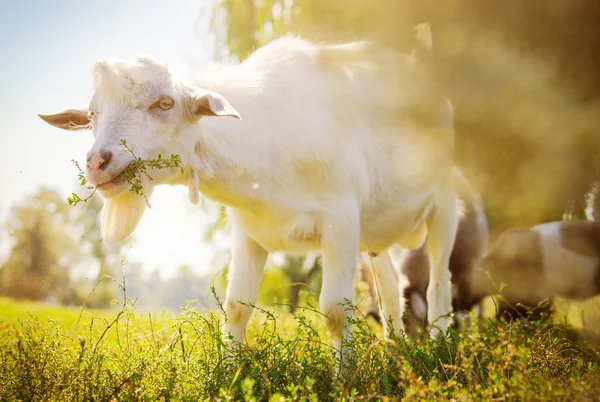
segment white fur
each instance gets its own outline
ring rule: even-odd
[[[190,202],[195,205],[199,202],[199,190],[198,192],[199,182],[198,174],[197,172],[192,170],[190,173],[190,178],[188,186],[188,194]]]
[[[126,192],[115,197],[105,200],[101,214],[101,235],[104,240],[109,243],[116,243],[128,237],[134,230],[142,217],[146,207],[146,200],[142,195],[138,195],[132,192]]]
[[[402,321],[396,319],[403,316],[404,310],[404,303],[401,296],[400,287],[398,285],[399,279],[396,273],[390,256],[387,250],[377,256],[373,258],[374,275],[376,280],[375,283],[377,285],[379,296],[381,300],[382,320],[383,329],[385,334],[394,333],[398,336],[403,328]],[[391,320],[393,328],[388,327]],[[400,303],[394,303],[395,300],[400,300]]]
[[[180,154],[185,168],[152,172],[153,182],[143,178],[145,189],[161,183],[190,185],[189,171],[198,172],[200,193],[227,206],[233,230],[233,246],[225,308],[227,318],[223,331],[241,343],[251,310],[237,302],[254,302],[268,252],[279,251],[305,252],[320,249],[323,253],[323,282],[320,304],[338,348],[342,338],[350,339],[349,313],[339,303],[353,299],[353,273],[359,251],[384,252],[385,267],[376,274],[383,283],[396,283],[385,250],[394,243],[409,247],[421,247],[427,235],[432,268],[430,290],[427,295],[429,315],[444,332],[450,322],[444,316],[451,312],[448,260],[453,244],[457,218],[452,176],[453,112],[450,104],[434,85],[416,57],[399,54],[362,42],[339,45],[313,44],[289,35],[264,46],[239,65],[198,68],[195,86],[175,81],[164,66],[147,58],[129,64],[102,62],[96,67],[97,87],[92,106],[97,113],[93,123],[96,139],[92,150],[111,149],[114,156],[106,176],[114,176],[133,159],[119,148],[118,140],[124,137],[137,155],[143,158]],[[225,99],[227,111],[239,113],[241,120],[225,117],[189,118],[189,103],[207,94]],[[397,330],[402,328],[397,290],[383,291],[383,302]],[[151,112],[147,109],[157,97],[167,94],[176,101],[172,110]],[[427,130],[411,119],[414,108],[426,111]],[[109,198],[127,191],[127,186],[116,186],[102,193]]]
[[[415,292],[411,294],[411,301],[410,299],[412,310],[413,315],[423,322],[426,317],[427,309],[427,305],[425,299],[418,293]]]

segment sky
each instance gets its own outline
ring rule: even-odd
[[[171,2],[155,0],[126,0],[80,1],[70,0],[36,1],[25,0],[17,2],[0,2],[0,128],[0,219],[5,218],[13,205],[42,186],[55,189],[66,198],[73,191],[77,192],[77,172],[70,160],[83,161],[94,140],[90,131],[68,132],[50,126],[37,117],[37,113],[51,113],[70,108],[86,108],[92,94],[92,68],[96,61],[108,58],[128,59],[147,54],[167,62],[174,75],[185,79],[193,62],[207,61],[214,52],[205,12],[214,0],[179,0]],[[198,273],[210,272],[211,247],[201,241],[205,219],[200,208],[189,203],[185,187],[157,186],[151,200],[152,208],[147,211],[134,234],[135,240],[127,256],[133,261],[140,261],[148,272],[158,267],[164,277],[170,276],[180,264],[188,264]]]

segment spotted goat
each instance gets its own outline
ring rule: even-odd
[[[515,227],[504,231],[495,241],[478,269],[473,271],[470,280],[471,292],[469,304],[478,302],[485,297],[491,295],[500,295],[498,315],[513,318],[523,317],[527,313],[533,313],[533,319],[550,312],[553,298],[558,297],[574,300],[583,300],[600,294],[600,221],[580,221],[558,221],[546,223],[527,228]]]

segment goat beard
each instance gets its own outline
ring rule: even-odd
[[[103,208],[101,214],[100,225],[101,237],[105,243],[113,244],[121,242],[130,236],[136,228],[144,213],[147,205],[146,198],[133,192],[129,191],[112,198],[105,199]]]
[[[109,244],[113,244],[121,242],[128,238],[136,228],[140,221],[147,207],[147,198],[149,198],[152,190],[152,186],[144,186],[144,192],[147,196],[137,194],[131,191],[129,191],[111,198],[105,199],[100,219],[100,226],[101,236],[104,242]],[[197,204],[199,201],[199,190],[198,192],[199,180],[198,173],[192,169],[190,175],[188,186],[188,193],[191,204]]]

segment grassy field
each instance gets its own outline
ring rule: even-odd
[[[597,400],[600,396],[600,360],[596,352],[569,339],[569,331],[552,324],[512,325],[490,321],[473,330],[462,333],[452,332],[447,340],[435,343],[424,338],[414,344],[400,339],[382,342],[379,328],[360,318],[354,320],[354,359],[347,376],[337,379],[333,365],[333,352],[328,335],[318,313],[311,307],[302,308],[294,317],[280,308],[269,311],[256,308],[248,333],[249,346],[224,354],[220,328],[221,313],[217,312],[200,312],[185,308],[178,316],[135,312],[127,305],[121,305],[121,310],[108,312],[76,309],[52,308],[39,304],[0,299],[0,400],[102,401],[209,400],[409,400]]]

